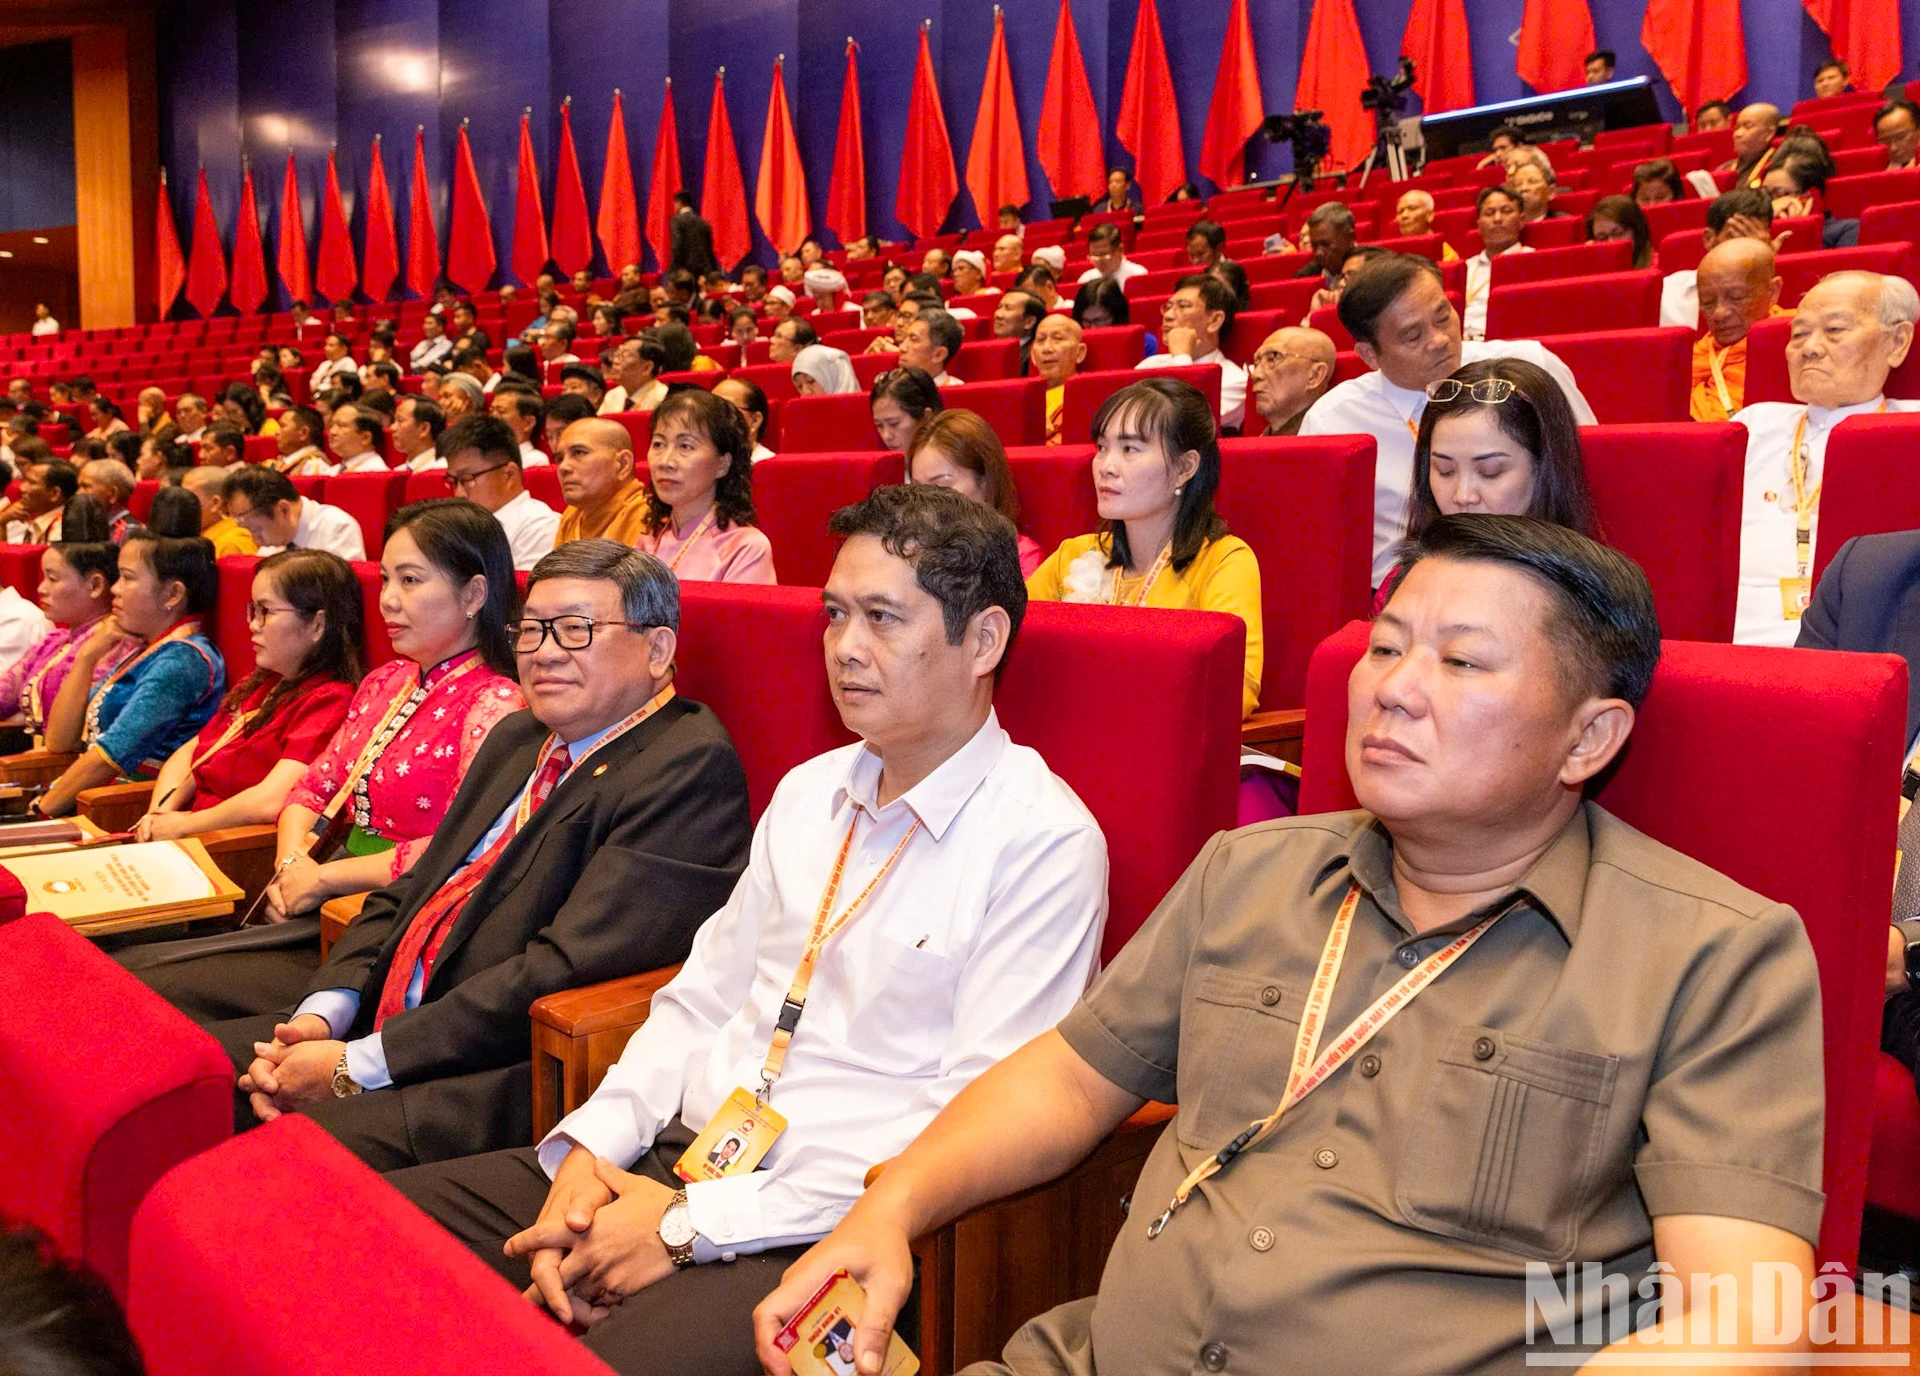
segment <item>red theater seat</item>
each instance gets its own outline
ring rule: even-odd
[[[991,339],[967,342],[953,360],[950,370],[971,383],[1019,378],[1019,339]]]
[[[1920,199],[1920,169],[1883,170],[1866,174],[1834,177],[1827,182],[1824,197],[1827,211],[1836,218],[1859,218],[1868,206]]]
[[[1551,334],[1577,333],[1657,326],[1661,287],[1661,273],[1651,270],[1561,279],[1496,288],[1489,293],[1487,337],[1491,339],[1529,339]]]
[[[877,486],[898,483],[903,480],[903,460],[898,453],[871,451],[858,453],[791,454],[756,465],[753,472],[754,498],[760,526],[772,544],[774,565],[780,584],[817,588],[824,585],[840,542],[826,529],[829,516],[840,507],[862,500]]]
[[[151,1376],[281,1376],[295,1372],[390,1370],[436,1376],[491,1370],[611,1376],[607,1367],[310,1120],[291,1114],[172,1170],[155,1188],[135,1220],[128,1318]],[[326,1301],[280,1306],[263,1322],[255,1286],[242,1279],[292,1274],[326,1278]]]
[[[1020,529],[1050,554],[1069,538],[1093,532],[1100,524],[1090,469],[1093,447],[1084,443],[1070,443],[1059,446],[1036,446],[1007,449],[1020,506]]]
[[[403,504],[410,504],[417,501],[449,497],[454,494],[447,481],[444,469],[430,469],[415,473],[409,473],[404,484]],[[533,470],[523,470],[530,488]]]
[[[369,669],[389,661],[396,656],[379,604],[381,595],[381,566],[375,562],[355,561],[350,564],[361,585],[365,639],[364,648]]]
[[[792,397],[782,403],[780,414],[779,449],[782,453],[846,452],[872,448],[878,444],[869,401],[864,393],[827,396]]]
[[[1506,253],[1491,259],[1491,283],[1496,288],[1513,284],[1632,271],[1632,243],[1628,239],[1547,249],[1531,253]]]
[[[360,525],[367,554],[373,560],[380,558],[387,518],[405,501],[405,491],[410,474],[404,470],[383,472],[345,473],[325,478],[320,500],[347,512]]]
[[[618,422],[627,429],[632,443],[637,465],[645,463],[649,449],[651,433],[651,411],[628,411],[607,414],[604,418]]]
[[[560,485],[557,466],[547,465],[523,470],[524,481],[529,492],[538,500],[557,510],[565,510],[566,503]]]
[[[1221,368],[1216,363],[1149,370],[1127,370],[1078,373],[1066,381],[1062,406],[1062,441],[1071,444],[1090,443],[1092,421],[1099,408],[1112,394],[1134,383],[1157,377],[1173,378],[1191,383],[1205,394],[1217,422],[1220,412]],[[1044,437],[1044,429],[1041,435],[1020,443],[1038,444]],[[1006,437],[1005,441],[1011,448],[1015,441]]]
[[[1861,244],[1871,244],[1895,242],[1920,243],[1920,199],[1868,206],[1862,211],[1859,239]]]
[[[1630,747],[1597,800],[1630,825],[1797,911],[1809,934],[1820,967],[1827,1103],[1824,1186],[1827,1198],[1818,1259],[1852,1268],[1857,1254],[1874,1099],[1875,1061],[1883,993],[1885,913],[1894,857],[1893,786],[1904,750],[1906,672],[1898,658],[1675,642],[1667,644]],[[1355,805],[1344,762],[1348,675],[1366,644],[1366,626],[1356,624],[1321,646],[1310,674],[1301,812],[1335,811]],[[1781,845],[1779,822],[1789,814],[1797,820],[1794,844]],[[1861,781],[1888,780],[1885,790]]]
[[[1130,369],[1145,356],[1145,326],[1141,324],[1124,325],[1083,330],[1082,340],[1088,351],[1080,367],[1087,371]]]
[[[1655,327],[1539,337],[1537,341],[1560,357],[1572,371],[1600,424],[1620,424],[1632,422],[1684,421],[1689,418],[1693,333],[1682,327]]]
[[[11,587],[28,601],[37,603],[39,585],[41,578],[41,563],[46,545],[0,545],[0,585]]]
[[[249,435],[244,438],[244,460],[250,464],[268,463],[274,460],[278,453],[277,440],[275,436],[261,435]]]
[[[254,657],[246,610],[251,598],[251,586],[255,568],[260,561],[258,555],[233,555],[218,559],[218,589],[209,637],[225,659],[229,685],[236,684],[252,672]]]
[[[1851,537],[1920,528],[1920,482],[1914,481],[1916,454],[1920,449],[1920,414],[1888,414],[1851,417],[1836,427],[1829,439],[1824,462],[1812,574],[1815,584],[1841,546]]]
[[[998,381],[970,382],[960,386],[941,388],[941,397],[946,407],[972,410],[985,419],[1005,444],[1043,444],[1046,435],[1045,394],[1048,386],[1043,378],[1033,377]],[[864,408],[867,404],[865,396],[858,398]],[[871,427],[871,412],[868,408],[868,422]]]
[[[1920,1220],[1920,1106],[1912,1074],[1892,1056],[1878,1051],[1874,1066],[1874,1118],[1865,1198],[1869,1204],[1911,1220]]]
[[[1789,308],[1796,306],[1805,293],[1827,275],[1844,270],[1862,270],[1904,276],[1909,274],[1911,246],[1905,242],[1864,244],[1853,247],[1800,253],[1783,253],[1776,259],[1776,270],[1783,283],[1779,304]]]
[[[1596,198],[1592,193],[1564,193],[1555,198],[1554,204],[1562,212],[1551,218],[1524,224],[1521,231],[1521,241],[1528,246],[1540,250],[1564,248],[1582,244],[1585,239],[1584,215]]]
[[[96,1266],[118,1295],[127,1294],[129,1229],[136,1209],[156,1180],[176,1164],[225,1140],[232,1133],[232,1068],[218,1044],[93,945],[50,914],[34,913],[0,925],[0,1183],[0,1214],[47,1232],[58,1251]],[[17,905],[22,899],[18,881],[0,871],[0,885]],[[259,1215],[281,1225],[285,1216],[270,1209]]]

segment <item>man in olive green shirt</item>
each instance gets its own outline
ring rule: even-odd
[[[1421,539],[1350,680],[1346,763],[1364,812],[1296,818],[1217,837],[1067,1019],[964,1090],[755,1313],[762,1362],[785,1372],[771,1337],[832,1268],[846,1265],[869,1291],[859,1342],[863,1373],[911,1284],[910,1239],[977,1205],[1059,1175],[1148,1099],[1180,1105],[1143,1171],[1097,1296],[1042,1315],[1014,1337],[997,1372],[1518,1372],[1531,1352],[1580,1359],[1604,1342],[1675,1357],[1704,1335],[1755,1347],[1753,1266],[1782,1262],[1810,1281],[1822,1206],[1823,1084],[1818,979],[1810,944],[1793,912],[1650,840],[1582,797],[1626,742],[1660,650],[1651,596],[1636,565],[1568,530],[1516,517],[1444,517]],[[1630,1309],[1569,1339],[1550,1333],[1551,1303],[1528,1319],[1541,1282],[1597,1310],[1606,1274]],[[1326,1073],[1264,1133],[1251,1134],[1287,1092],[1300,1024],[1331,969],[1320,1037],[1302,1066]],[[1658,1331],[1627,1334],[1654,1261],[1676,1271]],[[1772,1316],[1797,1335],[1806,1286],[1788,1285]],[[1699,1274],[1735,1277],[1734,1304],[1691,1281]],[[1683,1328],[1695,1303],[1717,1305],[1713,1324]],[[1385,1006],[1390,1017],[1356,1039],[1355,1020]]]

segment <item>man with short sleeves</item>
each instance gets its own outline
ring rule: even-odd
[[[1494,357],[1518,357],[1545,369],[1560,386],[1581,426],[1598,422],[1566,364],[1535,340],[1461,341],[1461,319],[1445,295],[1438,266],[1421,256],[1393,254],[1369,261],[1347,285],[1338,308],[1340,320],[1354,338],[1359,356],[1372,372],[1336,385],[1307,411],[1298,434],[1370,434],[1376,441],[1373,584],[1377,587],[1394,566],[1392,549],[1404,533],[1412,480],[1415,437],[1427,401],[1426,388],[1466,363]]]
[[[1534,250],[1520,242],[1522,227],[1522,204],[1520,198],[1504,185],[1483,188],[1477,196],[1477,225],[1483,248],[1465,261],[1465,303],[1462,322],[1465,337],[1470,340],[1484,340],[1491,292],[1492,258],[1510,253],[1528,253]]]

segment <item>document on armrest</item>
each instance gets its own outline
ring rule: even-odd
[[[48,911],[81,931],[105,931],[227,913],[245,893],[219,870],[196,837],[183,840],[130,844],[97,849],[80,849],[8,858],[3,867],[26,889],[28,911]]]

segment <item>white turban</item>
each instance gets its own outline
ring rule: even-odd
[[[816,266],[805,273],[803,280],[805,289],[814,296],[846,292],[848,288],[847,279],[838,271],[828,266]]]
[[[1030,258],[1035,263],[1043,262],[1052,268],[1056,275],[1064,271],[1066,259],[1064,248],[1058,245],[1051,245],[1035,249]]]

